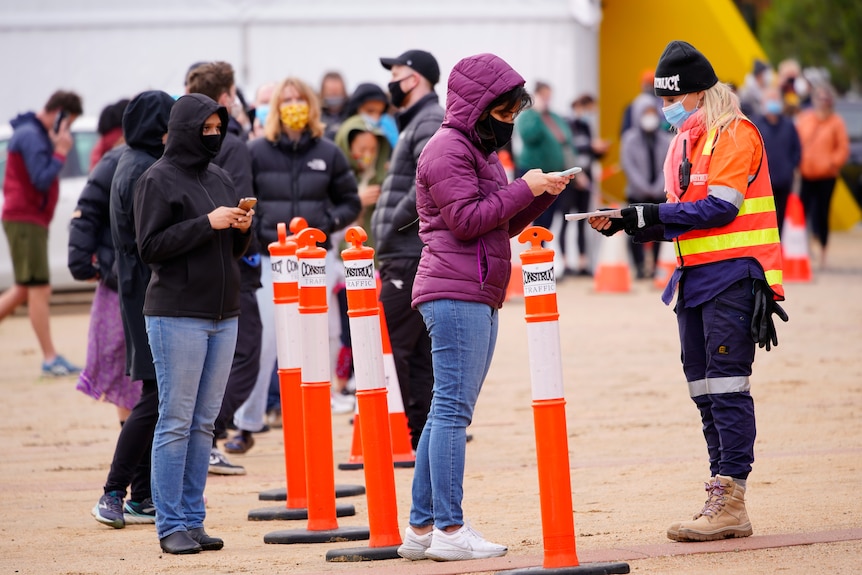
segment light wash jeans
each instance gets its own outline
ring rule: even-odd
[[[152,495],[156,513],[156,529],[159,540],[175,532],[202,527],[206,513],[203,500],[213,436],[214,422],[220,409],[235,349],[238,319],[214,320],[180,317],[146,316],[145,321],[158,382],[159,415],[155,430],[152,449]]]
[[[237,429],[248,431],[257,432],[263,429],[268,397],[273,371],[277,362],[277,339],[276,335],[274,293],[272,279],[271,256],[261,254],[261,287],[256,292],[262,327],[260,349],[260,363],[257,379],[250,395],[234,414],[234,424]],[[330,360],[333,365],[340,345],[338,338],[340,331],[340,322],[336,300],[333,294],[333,288],[338,278],[335,258],[340,258],[340,254],[331,249],[327,253],[327,274],[326,278],[329,310],[330,342]]]
[[[419,304],[418,309],[423,317],[431,338],[434,381],[431,407],[417,449],[412,491],[412,503],[409,521],[411,525],[424,527],[433,524],[439,529],[464,523],[462,508],[467,426],[471,423],[478,396],[490,366],[496,343],[498,328],[498,314],[496,309],[484,304],[444,299]]]

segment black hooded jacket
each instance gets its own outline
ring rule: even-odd
[[[209,115],[218,114],[222,122],[221,142],[227,133],[228,117],[227,110],[203,94],[192,94],[181,97],[173,106],[168,126],[168,139],[163,157],[142,175],[135,188],[134,213],[137,224],[137,244],[142,259],[151,266],[152,274],[146,295],[143,315],[218,319],[239,316],[240,273],[237,260],[244,254],[250,239],[250,233],[231,228],[216,230],[211,227],[208,214],[219,206],[235,207],[237,198],[233,181],[223,169],[210,162],[215,154],[206,148],[202,139],[202,128]]]
[[[100,282],[115,292],[118,288],[115,261],[115,254],[110,227],[110,197],[111,183],[120,158],[127,146],[121,145],[106,152],[92,170],[79,198],[69,226],[68,259],[68,267],[74,279],[86,281],[98,276]]]
[[[137,248],[133,204],[134,187],[138,179],[162,154],[164,150],[162,139],[167,130],[169,115],[175,100],[168,94],[161,91],[146,91],[135,97],[126,108],[123,117],[123,133],[128,147],[120,157],[111,185],[110,200],[110,223],[112,240],[114,244],[120,302],[126,345],[126,363],[127,371],[133,380],[156,379],[143,313],[145,293],[150,277],[150,269],[140,258]]]

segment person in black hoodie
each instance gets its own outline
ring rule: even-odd
[[[234,464],[218,449],[217,440],[227,438],[227,425],[233,421],[234,413],[245,401],[253,390],[257,378],[260,359],[261,320],[256,294],[261,285],[261,274],[259,244],[253,234],[247,251],[239,263],[241,280],[240,293],[240,313],[236,347],[230,374],[219,414],[215,422],[213,444],[210,455],[209,472],[222,475],[242,475],[246,472],[243,466]],[[221,167],[229,174],[235,185],[237,200],[253,196],[251,157],[239,123],[231,116],[221,149],[212,162]],[[199,65],[187,75],[186,92],[206,95],[227,109],[237,101],[233,67],[226,62],[214,62]]]
[[[228,173],[210,161],[217,155],[228,128],[228,111],[210,98],[197,93],[180,97],[171,110],[165,154],[139,178],[134,190],[134,211],[138,251],[152,271],[143,309],[159,385],[159,416],[153,440],[152,457],[153,500],[156,510],[156,529],[162,550],[175,555],[222,549],[223,540],[207,535],[203,525],[206,513],[203,499],[215,419],[219,412],[235,349],[240,303],[240,277],[238,261],[248,248],[253,211],[236,207],[236,190]]]
[[[115,252],[115,260],[121,317],[125,339],[126,359],[126,373],[134,380],[142,380],[141,396],[120,431],[103,494],[91,512],[97,521],[118,529],[129,523],[154,523],[155,513],[151,498],[150,455],[153,433],[158,415],[158,395],[156,377],[142,313],[144,294],[150,275],[149,268],[140,260],[135,241],[135,223],[132,211],[134,185],[141,174],[162,155],[169,114],[174,101],[170,95],[161,91],[146,91],[135,97],[128,105],[123,116],[123,131],[127,146],[120,156],[110,186],[110,230]],[[126,488],[131,485],[130,500],[124,503]]]

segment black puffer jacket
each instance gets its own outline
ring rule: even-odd
[[[123,145],[112,149],[103,155],[99,162],[95,165],[81,194],[70,222],[68,252],[68,267],[74,279],[84,281],[98,277],[100,282],[114,291],[118,289],[114,249],[110,226],[110,197],[111,183],[120,158],[127,146]]]
[[[235,207],[237,197],[233,182],[225,171],[211,162],[214,154],[207,149],[202,138],[202,127],[209,116],[218,114],[224,127],[221,133],[223,142],[228,122],[227,110],[203,94],[190,94],[180,98],[172,108],[168,128],[168,139],[163,157],[142,175],[135,186],[134,199],[134,212],[137,225],[137,244],[142,260],[149,264],[152,274],[146,295],[144,314],[150,316],[184,317],[216,320],[238,316],[240,312],[240,275],[237,261],[247,248],[251,233],[232,228],[214,230],[207,215],[219,206]]]
[[[418,214],[416,210],[416,169],[419,157],[427,142],[441,126],[444,114],[436,94],[432,92],[398,115],[398,122],[401,132],[390,162],[389,170],[383,183],[380,195],[371,222],[376,240],[376,255],[379,260],[398,258],[420,258],[423,245],[418,235]]]
[[[283,135],[277,142],[271,142],[263,138],[253,140],[249,145],[252,161],[253,183],[258,202],[256,206],[256,228],[262,251],[271,243],[277,241],[277,224],[281,222],[289,225],[293,218],[299,216],[305,218],[309,226],[320,229],[328,235],[325,247],[329,248],[329,237],[332,232],[342,229],[355,220],[361,208],[355,177],[344,154],[333,142],[322,138],[313,138],[305,131],[299,141],[293,142]]]
[[[136,96],[127,107],[123,117],[124,137],[128,146],[120,158],[111,186],[110,215],[111,233],[115,248],[121,311],[126,343],[126,361],[127,371],[133,380],[146,379],[152,380],[156,379],[143,313],[145,293],[150,277],[150,269],[139,257],[136,242],[136,229],[133,211],[134,187],[138,179],[164,152],[162,138],[167,131],[169,115],[175,99],[163,91],[147,91]]]

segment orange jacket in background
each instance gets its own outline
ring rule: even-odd
[[[819,116],[814,109],[803,110],[798,116],[796,124],[800,139],[802,150],[802,157],[800,165],[800,172],[803,178],[811,180],[833,178],[837,177],[841,168],[846,162],[849,156],[849,140],[843,119],[834,112],[824,119]]]

